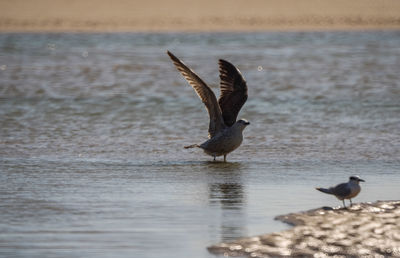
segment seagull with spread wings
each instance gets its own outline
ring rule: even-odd
[[[246,126],[250,124],[247,120],[243,119],[236,121],[237,116],[241,108],[247,100],[247,87],[246,82],[238,69],[230,63],[221,59],[219,61],[220,83],[220,96],[218,100],[209,86],[194,72],[189,68],[179,59],[167,50],[167,53],[178,70],[193,88],[206,107],[210,118],[208,132],[209,139],[201,144],[195,144],[184,147],[186,148],[199,147],[207,154],[214,157],[214,161],[217,156],[224,156],[224,162],[226,162],[226,156],[231,152],[240,146],[243,140],[243,131]]]

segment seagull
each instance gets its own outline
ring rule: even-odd
[[[361,188],[359,184],[359,182],[365,182],[364,180],[357,176],[350,176],[348,182],[339,184],[334,187],[326,188],[316,188],[316,190],[318,190],[324,193],[335,195],[338,199],[343,201],[344,208],[346,208],[344,199],[349,199],[350,201],[350,206],[352,206],[352,203],[351,198],[352,198],[356,197],[361,190]]]
[[[217,156],[224,156],[224,163],[228,154],[240,146],[243,140],[243,130],[250,124],[247,120],[243,119],[236,121],[238,113],[248,98],[246,82],[238,69],[233,65],[227,61],[220,59],[219,62],[220,84],[220,96],[218,100],[209,86],[193,71],[189,68],[179,59],[167,50],[167,53],[178,70],[193,88],[207,109],[210,119],[209,123],[208,136],[209,139],[202,143],[185,146],[185,148],[190,148],[197,147],[203,149],[206,154],[213,156],[215,161]]]

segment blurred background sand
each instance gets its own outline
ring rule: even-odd
[[[79,31],[86,32],[97,31],[240,31],[285,30],[322,30],[331,29],[336,30],[359,29],[400,29],[400,1],[396,0],[273,0],[170,0],[163,1],[151,0],[40,0],[0,0],[0,32]]]

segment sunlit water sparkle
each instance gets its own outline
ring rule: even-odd
[[[399,199],[400,167],[400,32],[383,32],[233,33],[163,34],[0,34],[0,256],[21,257],[213,257],[205,248],[211,244],[240,237],[282,230],[289,227],[272,219],[277,215],[325,206],[337,206],[342,203],[333,197],[315,191],[315,186],[327,186],[346,181],[349,175],[357,174],[366,180],[355,202]],[[228,156],[229,163],[215,162],[198,149],[184,150],[183,145],[203,142],[207,137],[208,116],[201,102],[174,67],[165,53],[167,49],[181,58],[207,82],[218,95],[218,58],[223,58],[237,65],[248,82],[249,99],[239,115],[252,123],[244,132],[245,140],[240,148]]]

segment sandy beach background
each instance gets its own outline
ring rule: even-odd
[[[355,29],[400,29],[400,1],[394,0],[337,0],[333,1],[327,0],[200,0],[191,1],[185,0],[168,0],[164,1],[152,0],[87,0],[83,1],[75,0],[0,0],[0,32],[37,32],[80,31],[84,32],[97,31],[224,31],[298,30]]]

